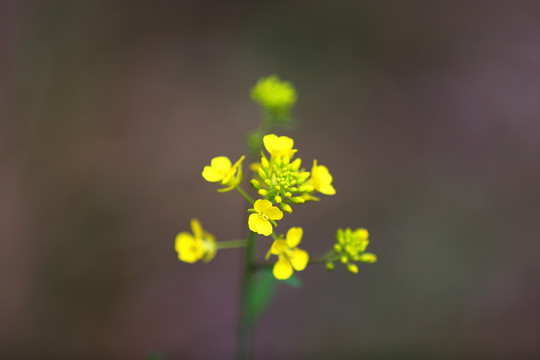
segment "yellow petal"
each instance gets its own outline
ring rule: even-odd
[[[299,249],[295,249],[289,256],[289,258],[295,270],[300,271],[304,270],[306,267],[309,261],[309,255],[306,251]]]
[[[334,188],[331,184],[325,184],[327,185],[323,185],[317,190],[321,193],[327,195],[332,195],[336,194],[336,190]]]
[[[263,137],[263,142],[267,151],[273,156],[277,156],[281,157],[286,156],[292,157],[297,150],[292,148],[294,145],[294,140],[288,137],[284,136],[277,137],[275,134],[270,134]]]
[[[263,142],[266,149],[270,154],[271,152],[271,151],[276,143],[278,138],[275,134],[270,134],[263,137]]]
[[[201,239],[203,236],[203,232],[202,227],[198,219],[194,218],[191,221],[191,226],[193,234],[196,239]]]
[[[283,218],[283,213],[279,208],[272,206],[266,210],[265,215],[270,219],[275,220],[279,220]]]
[[[272,207],[272,203],[270,202],[271,201],[258,199],[254,204],[254,209],[260,214],[265,214],[267,210],[268,209]]]
[[[202,175],[204,179],[210,182],[216,182],[222,180],[224,176],[224,173],[217,170],[209,166],[205,166],[203,170]]]
[[[236,169],[237,168],[238,168],[245,158],[245,157],[243,154],[241,157],[232,167]]]
[[[272,227],[271,223],[267,220],[263,219],[259,214],[252,214],[249,216],[248,223],[249,227],[251,231],[267,236],[269,236],[272,232]]]
[[[287,248],[287,244],[286,241],[278,239],[279,240],[275,240],[272,245],[270,251],[272,254],[277,255],[284,253]]]
[[[214,169],[218,171],[226,171],[230,169],[231,167],[231,162],[228,157],[223,156],[219,156],[214,158],[211,160],[211,167]]]
[[[291,248],[293,248],[297,246],[300,242],[303,235],[303,229],[300,227],[294,227],[289,229],[286,236],[287,245]]]
[[[179,259],[185,262],[192,263],[196,262],[199,258],[199,253],[197,243],[194,238],[188,232],[183,232],[178,234],[175,240],[175,248],[178,254]]]
[[[273,267],[273,275],[274,275],[276,279],[283,280],[288,279],[293,273],[293,269],[290,263],[285,258],[281,257],[280,257]]]

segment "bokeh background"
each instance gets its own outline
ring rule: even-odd
[[[340,267],[330,274],[317,265],[300,274],[305,283],[301,289],[282,287],[256,332],[255,359],[540,359],[540,4],[536,1],[242,1],[0,1],[0,355],[6,359],[141,359],[155,350],[167,359],[233,359],[242,252],[222,251],[210,264],[180,264],[172,247],[176,233],[189,229],[190,217],[196,217],[221,240],[239,238],[247,221],[243,200],[235,193],[219,194],[201,176],[202,167],[218,154],[238,158],[244,151],[244,135],[257,126],[261,112],[249,99],[249,90],[261,76],[275,74],[294,83],[300,95],[293,115],[300,120],[297,130],[278,132],[293,137],[306,165],[314,158],[331,169],[338,194],[297,210],[279,225],[305,227],[304,247],[316,255],[332,246],[336,227],[368,227],[379,263],[362,266],[355,276]]]

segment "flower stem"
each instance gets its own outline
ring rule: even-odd
[[[237,185],[236,189],[245,199],[253,205],[254,203],[254,201],[243,189],[238,186]]]
[[[248,242],[246,239],[237,239],[239,240],[234,240],[222,241],[216,242],[216,247],[218,250],[223,249],[239,248],[247,246]]]
[[[254,281],[254,269],[253,264],[255,260],[256,250],[256,233],[250,231],[247,241],[245,264],[242,282],[239,316],[237,343],[237,360],[248,360],[252,358],[252,353],[253,329],[254,325],[249,317],[248,310],[250,306],[250,300],[253,289]],[[249,201],[249,196],[245,194],[246,199]]]

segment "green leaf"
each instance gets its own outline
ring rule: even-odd
[[[247,317],[252,324],[254,324],[259,321],[262,316],[266,311],[274,297],[279,284],[279,283],[273,276],[270,271],[262,271],[251,278],[253,282],[248,299]]]
[[[294,273],[291,277],[285,280],[282,280],[281,282],[289,286],[294,288],[298,288],[302,287],[303,283],[301,279],[295,274]]]

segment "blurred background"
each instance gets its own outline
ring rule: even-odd
[[[0,1],[0,355],[6,359],[142,359],[153,351],[169,359],[233,359],[242,251],[222,251],[209,265],[179,263],[173,246],[175,234],[188,229],[193,216],[222,241],[243,235],[247,219],[242,199],[235,193],[218,194],[201,176],[202,168],[217,154],[236,159],[244,152],[244,136],[259,125],[260,111],[249,99],[249,91],[260,77],[275,74],[294,83],[300,98],[293,112],[299,123],[297,130],[278,132],[293,137],[306,166],[315,158],[330,168],[338,194],[298,209],[281,223],[282,230],[294,225],[306,228],[302,246],[313,254],[322,254],[332,245],[337,227],[367,227],[371,234],[370,250],[379,256],[377,264],[363,264],[356,276],[339,266],[330,275],[319,265],[300,273],[305,285],[300,289],[281,287],[255,337],[255,359],[540,359],[540,136],[540,4],[536,1],[272,1],[35,1]]]

